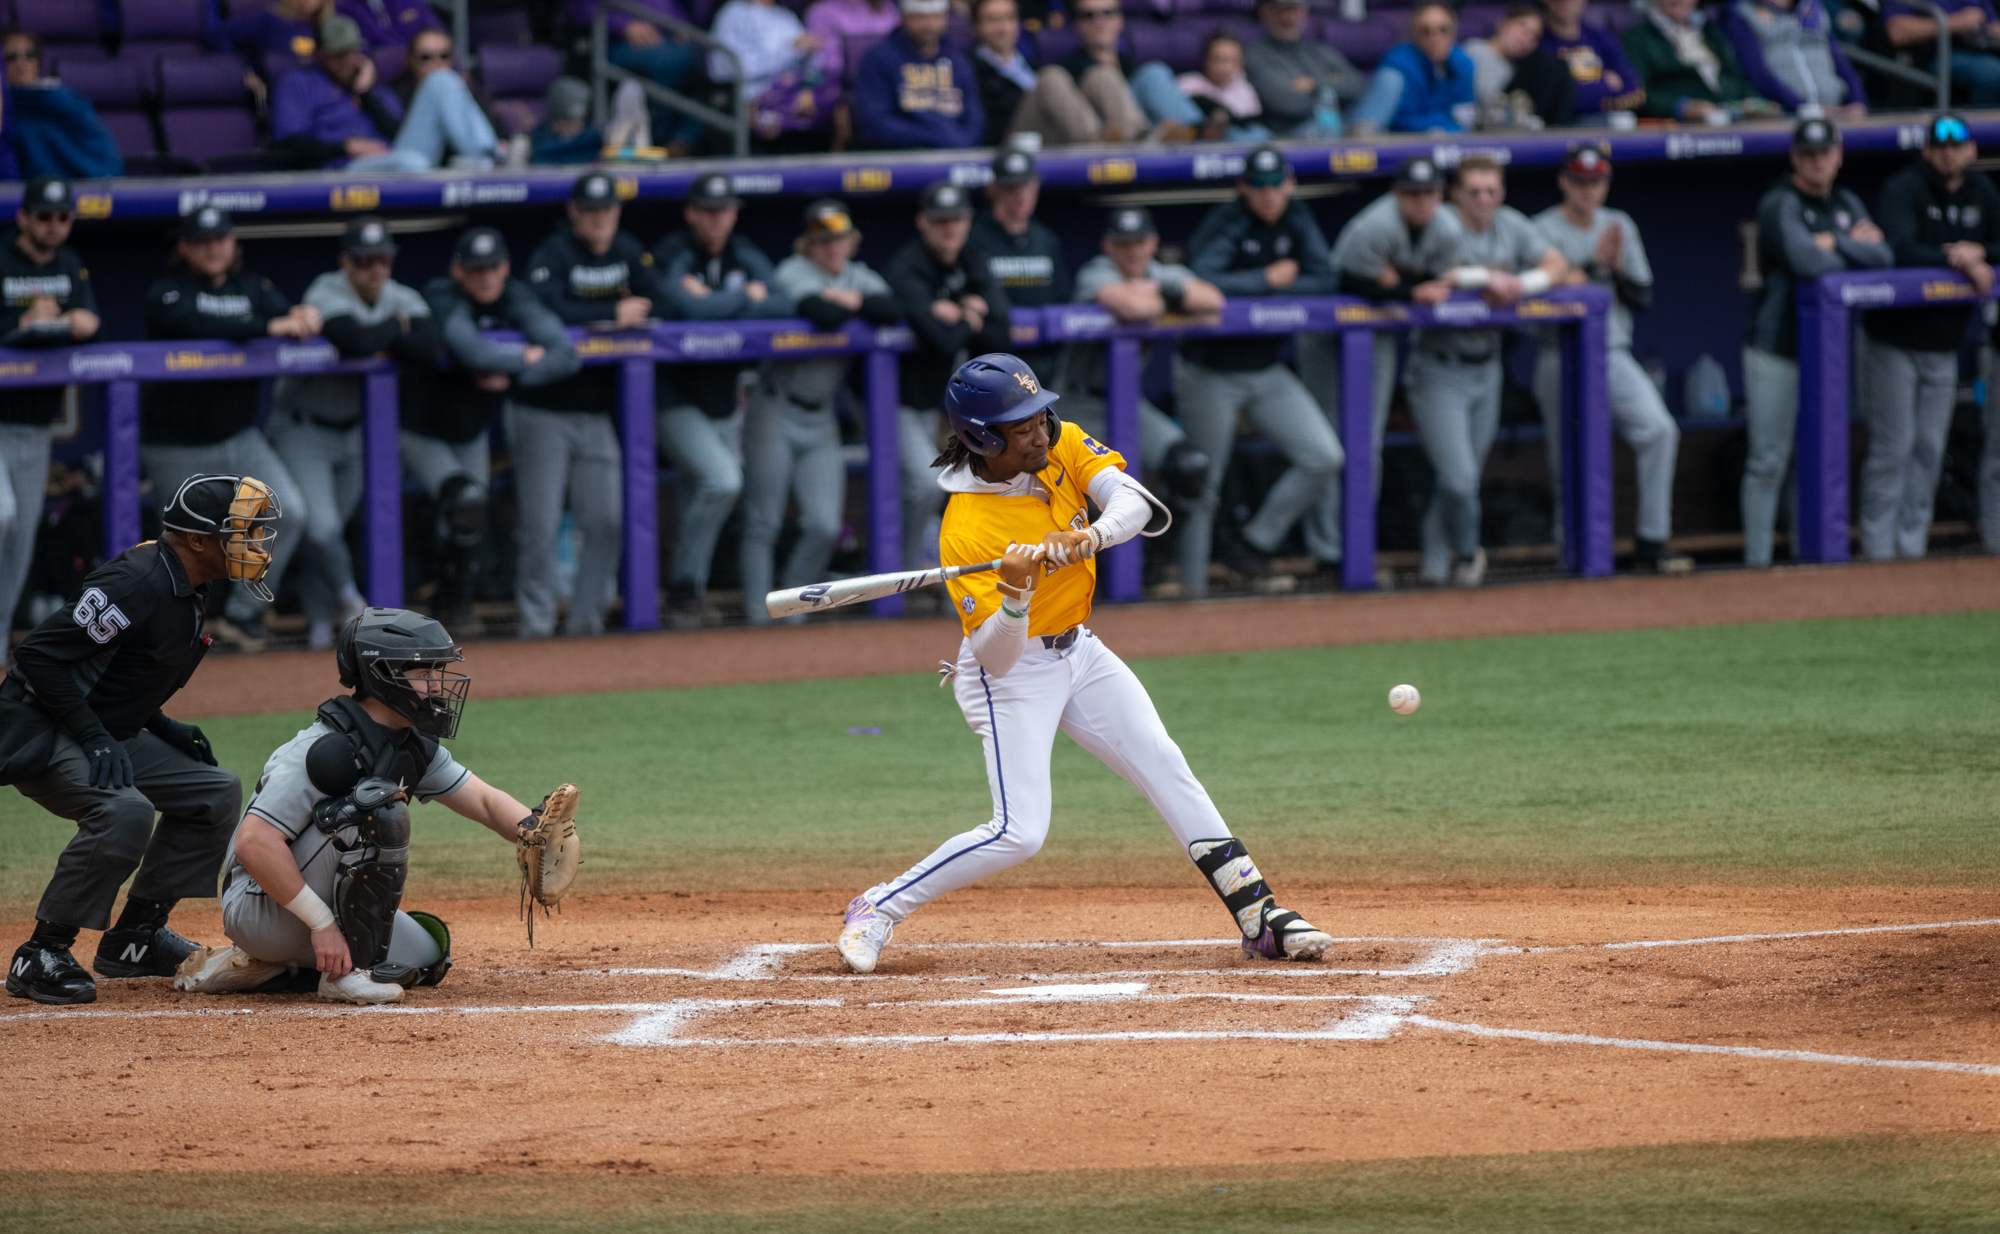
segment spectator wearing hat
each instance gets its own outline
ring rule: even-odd
[[[335,626],[364,609],[344,531],[359,504],[363,483],[361,412],[364,379],[355,373],[281,377],[275,384],[268,436],[303,497],[304,510],[291,515],[295,530],[304,533],[299,552],[301,602],[308,620],[310,646],[317,651],[332,647]],[[384,219],[366,215],[349,221],[343,237],[338,269],[317,276],[301,302],[320,313],[322,334],[346,360],[382,356],[398,361],[403,380],[398,403],[420,402],[424,385],[419,376],[435,365],[440,339],[430,308],[417,291],[390,278],[396,247]],[[275,574],[266,583],[276,590]]]
[[[315,66],[284,75],[273,92],[270,117],[273,145],[289,150],[302,168],[341,165],[356,171],[425,171],[439,167],[449,153],[455,165],[490,166],[500,152],[498,137],[464,81],[448,64],[433,66],[414,95],[407,114],[393,92],[377,82],[374,62],[365,54],[357,27],[349,18],[335,16],[322,24]]]
[[[1456,132],[1471,128],[1475,117],[1475,65],[1464,50],[1456,46],[1457,11],[1439,0],[1428,0],[1411,9],[1409,40],[1392,46],[1381,58],[1368,90],[1355,109],[1354,119],[1358,132]]]
[[[1192,446],[1208,458],[1204,488],[1181,514],[1182,595],[1205,595],[1216,511],[1233,446],[1238,413],[1246,414],[1258,432],[1278,446],[1290,465],[1223,555],[1225,564],[1256,581],[1270,574],[1269,559],[1343,464],[1342,446],[1323,412],[1297,376],[1280,361],[1285,337],[1270,335],[1251,338],[1192,340],[1182,344],[1175,382],[1178,409]],[[1187,243],[1193,273],[1229,297],[1329,295],[1336,289],[1327,244],[1309,209],[1293,197],[1296,183],[1290,163],[1274,145],[1253,149],[1237,184],[1237,199],[1214,207]]]
[[[1227,29],[1217,29],[1203,43],[1201,69],[1180,74],[1175,80],[1177,86],[1208,118],[1202,129],[1203,139],[1217,138],[1234,141],[1259,142],[1270,139],[1271,131],[1262,121],[1262,102],[1245,71],[1245,50],[1240,40]]]
[[[739,361],[661,366],[657,383],[659,442],[675,463],[678,519],[668,585],[669,622],[683,629],[699,625],[708,617],[704,599],[717,542],[744,484],[740,459],[747,378],[753,367]],[[762,251],[735,231],[741,202],[728,175],[715,172],[697,179],[682,212],[686,228],[663,239],[653,252],[666,297],[676,317],[693,321],[790,318],[796,309],[790,296],[774,286],[774,266]]]
[[[478,571],[486,518],[486,487],[490,478],[489,424],[517,399],[565,382],[580,371],[580,362],[561,320],[523,282],[511,276],[510,253],[500,233],[486,226],[463,232],[454,244],[449,273],[429,282],[423,292],[453,367],[438,372],[428,397],[420,405],[402,404],[401,462],[437,506],[433,570],[439,584],[435,606],[462,637],[479,629],[472,605],[478,593]],[[519,331],[526,341],[518,347],[488,341],[486,331]]]
[[[259,380],[240,379],[154,382],[142,386],[141,459],[156,492],[174,493],[188,477],[199,474],[250,474],[262,479],[274,492],[289,524],[277,530],[268,577],[279,579],[302,538],[300,529],[311,515],[304,495],[256,423],[259,407]],[[145,300],[146,338],[156,340],[249,340],[270,337],[305,339],[320,334],[321,314],[309,305],[291,306],[267,277],[245,270],[230,215],[206,205],[182,217],[169,273],[151,285]],[[234,588],[213,627],[218,636],[244,650],[261,650],[268,638],[263,619],[266,601],[241,584]]]
[[[1082,44],[1058,63],[1044,66],[1015,114],[1009,131],[1038,133],[1046,145],[1063,145],[1143,140],[1182,141],[1194,138],[1205,122],[1204,112],[1179,91],[1170,68],[1157,60],[1140,66],[1121,46],[1123,13],[1115,0],[1080,0],[1070,14]]]
[[[1442,208],[1446,177],[1430,159],[1415,157],[1398,166],[1390,192],[1364,207],[1335,238],[1330,259],[1341,293],[1380,303],[1438,303],[1450,295],[1449,273],[1457,263],[1460,232],[1457,216]],[[1397,338],[1391,331],[1375,331],[1372,346],[1373,393],[1371,455],[1374,492],[1379,503],[1382,444],[1397,377]],[[1301,373],[1336,427],[1340,421],[1342,370],[1338,336],[1322,340],[1302,339],[1298,354]],[[1343,475],[1334,473],[1306,523],[1308,545],[1317,560],[1329,564],[1343,557]]]
[[[1869,445],[1860,478],[1860,544],[1863,557],[1878,560],[1924,556],[1946,439],[1956,403],[1959,351],[1976,306],[1965,304],[1864,313],[1857,366],[1858,403],[1869,421]],[[1985,174],[1970,169],[1979,151],[1963,118],[1946,113],[1929,121],[1921,155],[1888,179],[1878,199],[1879,224],[1898,266],[1951,268],[1984,296],[1994,287],[1994,261],[2000,261],[2000,193]]]
[[[1158,261],[1159,237],[1151,212],[1143,206],[1112,209],[1100,241],[1100,252],[1078,271],[1073,302],[1098,305],[1112,313],[1120,323],[1153,324],[1167,316],[1200,317],[1220,314],[1224,294],[1184,265]],[[1182,426],[1141,395],[1139,402],[1139,456],[1143,472],[1179,500],[1198,500],[1207,482],[1208,458],[1188,443]],[[1106,346],[1074,342],[1065,347],[1061,375],[1063,418],[1102,442],[1106,436]],[[1142,344],[1141,369],[1149,358],[1150,344]]]
[[[966,57],[943,43],[949,8],[948,0],[901,0],[901,25],[865,54],[854,78],[851,108],[856,144],[863,149],[963,149],[978,145],[985,131],[985,119],[978,96],[976,75]]]
[[[588,31],[598,10],[603,7],[611,43],[606,54],[612,64],[638,74],[667,89],[694,97],[706,92],[702,50],[667,23],[690,24],[688,14],[676,0],[635,0],[640,6],[658,14],[658,21],[633,16],[621,8],[603,6],[601,0],[565,0],[565,8],[572,27]],[[652,135],[664,145],[673,157],[686,157],[700,144],[706,128],[701,120],[654,102],[650,106]]]
[[[1711,115],[1733,118],[1746,114],[1772,114],[1777,110],[1773,104],[1757,99],[1720,24],[1696,8],[1699,0],[1653,0],[1641,18],[1622,33],[1621,41],[1647,95],[1637,110],[1642,116],[1708,123]]]
[[[746,616],[752,625],[771,621],[763,599],[773,589],[775,548],[789,499],[797,499],[798,537],[775,586],[796,587],[824,578],[845,517],[846,473],[835,401],[850,366],[846,356],[765,361],[749,403],[743,434],[743,525],[740,554]],[[875,326],[898,321],[902,313],[885,279],[854,257],[861,238],[844,203],[827,197],[808,205],[793,253],[776,266],[773,284],[818,331],[838,331],[857,317]]]
[[[1307,139],[1336,137],[1342,132],[1340,101],[1360,98],[1366,79],[1331,44],[1306,38],[1310,12],[1305,0],[1261,0],[1255,11],[1264,32],[1263,38],[1240,51],[1244,70],[1261,106],[1262,123],[1280,136]]]
[[[18,160],[18,175],[75,178],[101,178],[124,175],[124,163],[115,140],[99,119],[90,100],[52,76],[43,76],[40,38],[25,30],[9,29],[0,34],[0,47],[4,47],[6,130]]]
[[[1721,12],[1720,21],[1751,90],[1790,113],[1814,107],[1827,114],[1858,117],[1868,111],[1863,83],[1842,50],[1829,12],[1819,0],[1733,0]]]
[[[1004,288],[1011,307],[1037,308],[1070,302],[1071,274],[1058,236],[1035,217],[1041,180],[1033,155],[1021,150],[1003,150],[991,163],[992,178],[987,187],[988,208],[974,218],[969,244],[986,255],[991,276]],[[1045,385],[1052,383],[1061,349],[1054,347],[1008,349],[1033,368]]]
[[[408,47],[419,34],[428,31],[443,32],[445,27],[437,9],[427,0],[334,0],[333,11],[355,22],[365,46],[372,51],[387,47]]]
[[[1894,264],[1895,254],[1856,193],[1835,184],[1842,162],[1841,133],[1830,121],[1816,117],[1802,122],[1793,130],[1790,175],[1763,195],[1757,210],[1758,262],[1763,278],[1748,321],[1743,363],[1748,450],[1741,490],[1746,565],[1770,567],[1781,488],[1785,493],[1789,524],[1796,530],[1796,483],[1789,483],[1798,411],[1797,284],[1822,275],[1856,268],[1886,268]]]
[[[838,78],[847,67],[844,54],[844,39],[850,36],[874,36],[885,35],[899,26],[902,17],[894,0],[816,0],[804,13],[805,29],[821,39],[819,62],[823,72]]]
[[[919,234],[896,252],[883,273],[915,337],[914,346],[899,357],[900,398],[898,449],[903,480],[902,499],[903,554],[905,569],[930,568],[939,564],[938,535],[944,496],[932,465],[939,452],[943,398],[948,378],[961,359],[1011,348],[1011,305],[1004,287],[993,276],[987,259],[968,245],[973,211],[965,189],[940,181],[923,189],[915,222]]]
[[[1613,426],[1632,448],[1636,461],[1635,566],[1644,571],[1679,575],[1693,569],[1693,559],[1669,551],[1672,519],[1672,493],[1680,434],[1656,387],[1632,354],[1633,315],[1651,308],[1654,278],[1636,223],[1624,212],[1604,205],[1613,176],[1608,150],[1589,144],[1572,151],[1557,178],[1563,201],[1533,217],[1534,225],[1569,265],[1564,284],[1596,284],[1614,295],[1608,323],[1607,381]],[[1545,427],[1550,471],[1559,494],[1562,481],[1560,340],[1556,328],[1542,329],[1534,384]]]
[[[1563,62],[1572,78],[1572,108],[1577,118],[1600,117],[1605,113],[1636,110],[1644,101],[1645,91],[1618,38],[1608,30],[1581,22],[1581,16],[1589,0],[1542,0],[1544,28],[1539,48]]]
[[[1037,71],[1023,52],[1017,0],[975,0],[971,12],[975,40],[972,58],[985,125],[981,145],[1001,145],[1023,98],[1036,87]]]
[[[589,122],[590,87],[580,79],[565,75],[553,81],[546,92],[544,119],[530,134],[532,163],[538,165],[557,165],[591,163],[598,160],[604,145],[604,135],[601,129]]]
[[[0,348],[42,348],[88,342],[101,326],[90,276],[79,255],[68,244],[75,216],[74,190],[66,179],[44,176],[26,183],[12,233],[0,237]],[[33,556],[48,475],[51,422],[62,415],[63,386],[14,388],[0,402],[0,620],[11,623]]]
[[[1950,77],[1969,90],[1968,103],[1977,109],[2000,105],[2000,22],[1989,0],[1937,0],[1947,14],[1946,24],[1953,44],[1949,59]],[[1923,10],[1892,0],[1887,0],[1881,5],[1888,40],[1894,47],[1914,50],[1921,66],[1934,71],[1935,53],[1939,33],[1936,19]]]
[[[1475,65],[1475,99],[1482,108],[1505,112],[1516,95],[1525,95],[1533,115],[1550,128],[1570,124],[1574,88],[1568,68],[1552,55],[1539,49],[1543,34],[1542,10],[1535,4],[1517,4],[1505,10],[1491,38],[1466,40],[1461,47]],[[1517,124],[1524,123],[1518,113],[1510,118]]]

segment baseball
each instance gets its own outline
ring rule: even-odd
[[[1413,685],[1399,684],[1391,689],[1388,698],[1390,707],[1399,714],[1406,715],[1412,714],[1418,709],[1421,699],[1418,691]]]

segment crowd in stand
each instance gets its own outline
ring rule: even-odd
[[[611,64],[726,114],[740,95],[764,151],[959,148],[1001,144],[1297,138],[1622,123],[1632,117],[1704,124],[1782,114],[1851,116],[1868,110],[1868,87],[1843,48],[1855,44],[1929,70],[1937,54],[1937,22],[1894,0],[1724,0],[1647,0],[1643,5],[1557,0],[1459,8],[1438,1],[1324,17],[1303,0],[1258,0],[1253,12],[1167,0],[714,0],[635,0],[653,21],[596,0],[493,0],[473,5],[473,49],[457,48],[430,0],[82,0],[20,13],[41,23],[5,31],[6,87],[0,94],[0,178],[40,174],[91,177],[202,164],[387,171],[593,161],[606,150],[681,155],[717,149],[726,135],[629,85],[603,129],[588,120],[588,32],[603,9]],[[1947,0],[1951,75],[1974,107],[2000,102],[2000,23],[1989,0]]]
[[[1328,240],[1277,145],[1251,151],[1232,200],[1215,207],[1185,241],[1185,263],[1167,263],[1149,211],[1118,206],[1105,218],[1099,254],[1072,275],[1055,234],[1036,218],[1040,183],[1032,155],[1012,148],[995,157],[983,211],[964,188],[940,181],[922,192],[910,238],[878,273],[856,259],[860,236],[844,203],[824,198],[806,208],[792,252],[777,263],[736,231],[740,203],[727,174],[701,176],[685,199],[682,227],[650,246],[623,230],[614,180],[598,170],[577,177],[564,216],[519,269],[499,232],[476,226],[457,237],[448,271],[417,288],[393,278],[397,248],[382,218],[352,219],[338,261],[294,304],[243,262],[229,215],[211,205],[183,217],[168,271],[146,295],[149,339],[326,338],[346,357],[386,356],[399,362],[402,464],[432,501],[435,608],[470,633],[487,512],[490,425],[503,416],[519,513],[514,594],[522,636],[547,637],[559,629],[558,540],[566,509],[580,541],[563,633],[600,634],[615,593],[623,509],[615,368],[582,366],[565,327],[802,317],[823,331],[853,320],[909,323],[916,345],[899,357],[904,566],[935,566],[943,495],[935,481],[945,380],[964,356],[1011,349],[1016,308],[1091,302],[1130,324],[1216,314],[1229,298],[1336,294],[1431,305],[1468,292],[1499,306],[1564,285],[1593,283],[1611,290],[1609,411],[1637,459],[1636,569],[1680,574],[1693,563],[1669,548],[1678,428],[1631,350],[1633,316],[1649,307],[1655,279],[1634,219],[1607,204],[1613,169],[1604,146],[1583,142],[1557,174],[1563,202],[1531,218],[1507,206],[1504,168],[1475,155],[1447,173],[1423,157],[1401,164],[1390,189]],[[1344,451],[1339,433],[1340,357],[1330,335],[1185,340],[1173,359],[1173,411],[1141,401],[1136,468],[1177,511],[1181,595],[1204,595],[1213,558],[1239,578],[1265,577],[1295,529],[1328,577],[1338,578]],[[739,500],[746,618],[764,622],[763,593],[825,578],[847,503],[837,410],[847,359],[662,364],[656,378],[657,441],[675,470],[676,527],[666,584],[672,624],[691,628],[720,618],[706,598],[717,543]],[[2000,255],[2000,193],[1970,166],[1978,151],[1958,116],[1932,120],[1923,152],[1883,190],[1880,220],[1838,183],[1840,132],[1821,117],[1796,126],[1789,175],[1764,196],[1757,216],[1762,284],[1743,351],[1749,452],[1741,493],[1747,564],[1769,566],[1798,414],[1795,283],[1831,271],[1899,265],[1952,268],[1984,293]],[[261,429],[255,380],[149,383],[142,392],[141,460],[157,492],[199,473],[251,474],[271,485],[283,510],[269,585],[294,569],[314,646],[362,604],[343,533],[362,492],[359,376],[281,378]],[[1971,306],[1865,314],[1857,368],[1871,433],[1858,506],[1865,557],[1923,556]],[[1414,334],[1399,380],[1435,478],[1422,526],[1421,583],[1477,587],[1486,575],[1479,484],[1500,417],[1502,331],[1430,328]],[[0,347],[62,346],[94,338],[99,328],[88,272],[69,242],[76,206],[67,180],[31,180],[13,232],[0,239]],[[0,414],[6,485],[0,504],[0,611],[12,611],[28,568],[56,389],[10,393]],[[1103,344],[1073,344],[1022,353],[1074,427],[1102,438],[1106,395]],[[1285,469],[1245,520],[1216,519],[1240,415],[1284,457]],[[1980,496],[1986,545],[2000,551],[2000,437],[1990,411]],[[1396,340],[1385,331],[1374,348],[1374,469],[1398,373]],[[266,597],[238,589],[216,629],[244,647],[262,643]],[[1553,327],[1536,374],[1553,479],[1561,481]],[[781,569],[773,556],[794,499],[799,533]],[[519,331],[524,345],[495,344],[494,330]]]

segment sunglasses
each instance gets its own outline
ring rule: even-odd
[[[418,62],[433,62],[448,61],[451,57],[451,51],[442,52],[419,52],[413,58]]]
[[[1116,8],[1107,8],[1092,10],[1079,10],[1076,16],[1076,21],[1092,21],[1111,18],[1117,15],[1120,10]]]
[[[1964,122],[1954,117],[1945,117],[1934,121],[1931,130],[1932,141],[1939,143],[1961,143],[1970,141],[1969,131]]]
[[[32,213],[30,217],[39,222],[69,224],[73,218],[73,213],[69,211],[37,211]]]
[[[9,63],[38,61],[40,57],[39,52],[29,51],[9,51],[4,54],[4,62]]]

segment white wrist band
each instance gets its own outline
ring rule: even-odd
[[[1481,289],[1489,284],[1492,272],[1484,266],[1460,266],[1451,270],[1450,279],[1454,286],[1464,289]]]
[[[284,907],[303,922],[313,931],[335,924],[335,914],[308,885]]]
[[[1548,290],[1554,284],[1551,275],[1545,270],[1538,268],[1518,276],[1523,295],[1538,295]]]

